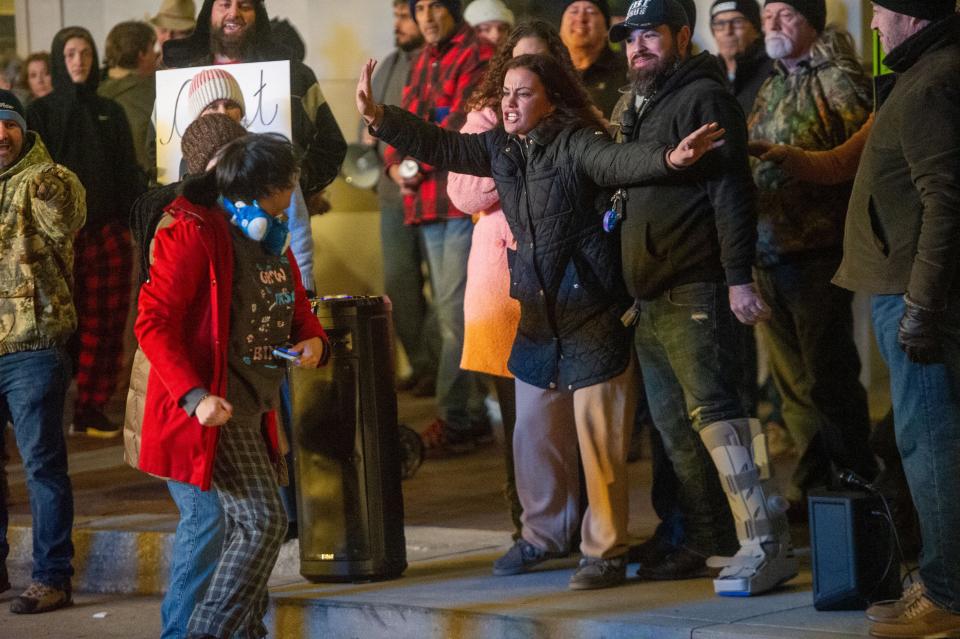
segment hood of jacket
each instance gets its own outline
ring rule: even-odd
[[[18,161],[0,173],[0,182],[6,181],[30,167],[40,163],[46,163],[53,162],[45,146],[36,133],[32,131],[26,131],[24,135],[24,148]]]
[[[708,52],[701,52],[679,63],[672,74],[660,81],[656,94],[666,94],[698,80],[707,79],[725,85],[725,77],[717,58]]]
[[[166,42],[163,48],[163,63],[170,68],[178,68],[208,64],[212,61],[210,42],[212,8],[215,0],[205,0],[197,16],[196,27],[191,35],[185,38]],[[272,37],[270,21],[263,0],[255,0],[255,21],[250,50],[252,58],[246,61],[257,61],[289,59],[291,55],[288,49],[276,43]]]
[[[92,36],[87,29],[80,27],[67,27],[57,32],[51,45],[51,78],[53,89],[53,94],[60,98],[70,100],[77,99],[87,96],[95,96],[99,85],[99,72],[100,64],[97,48]],[[68,40],[77,37],[85,38],[92,49],[93,58],[90,71],[85,82],[80,84],[74,83],[67,69],[64,54],[64,48]]]
[[[932,23],[910,37],[885,56],[884,62],[889,68],[898,73],[906,72],[927,50],[934,50],[946,45],[960,41],[960,14],[956,14]]]

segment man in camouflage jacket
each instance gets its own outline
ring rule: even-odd
[[[85,191],[75,174],[54,163],[36,132],[27,131],[23,107],[12,93],[0,90],[0,223],[0,424],[12,422],[27,478],[34,529],[32,584],[10,606],[12,613],[46,612],[71,603],[73,505],[63,430],[63,405],[69,380],[68,359],[62,347],[78,325],[72,298],[73,237],[86,220]],[[6,538],[8,514],[5,501],[0,493],[0,592],[10,587],[4,562],[9,550]]]
[[[791,179],[776,163],[758,161],[752,168],[758,192],[757,280],[762,296],[772,309],[772,317],[760,329],[769,350],[772,375],[783,399],[783,416],[801,459],[786,495],[805,513],[805,492],[830,482],[831,468],[849,468],[871,479],[877,469],[867,443],[869,424],[865,390],[859,382],[860,362],[852,335],[851,294],[829,283],[841,258],[844,217],[850,192],[850,183],[824,187]],[[825,28],[824,0],[797,0],[788,2],[766,2],[762,13],[767,53],[776,60],[773,73],[760,89],[748,122],[750,140],[790,144],[809,150],[827,150],[839,145],[859,129],[869,114],[872,102],[868,79],[861,67],[848,34]]]

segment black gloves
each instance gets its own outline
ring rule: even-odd
[[[939,324],[944,312],[923,307],[912,300],[908,295],[903,295],[906,306],[904,314],[899,323],[898,336],[898,344],[912,362],[920,364],[929,364],[943,362],[940,328]]]

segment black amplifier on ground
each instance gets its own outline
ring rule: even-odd
[[[892,524],[888,519],[888,513],[880,496],[864,491],[847,490],[843,491],[812,491],[808,498],[814,605],[817,610],[863,610],[876,601],[899,598],[902,592],[900,576],[900,562],[895,546]]]
[[[346,582],[396,578],[407,568],[401,483],[401,463],[394,382],[390,302],[382,297],[340,296],[321,299],[315,310],[330,339],[332,355],[327,366],[315,370],[292,368],[289,373],[292,405],[293,447],[298,496],[301,575],[313,582]]]

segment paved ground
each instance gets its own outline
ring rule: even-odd
[[[363,584],[311,584],[300,578],[297,544],[285,545],[272,581],[272,605],[268,624],[274,637],[438,637],[760,637],[837,638],[867,636],[863,613],[817,613],[812,607],[809,572],[775,594],[744,600],[718,599],[707,580],[656,584],[632,582],[624,587],[605,591],[572,593],[565,588],[576,559],[561,560],[536,573],[510,578],[490,577],[489,563],[510,544],[510,524],[501,495],[503,475],[500,449],[493,445],[463,458],[427,461],[415,477],[404,483],[408,568],[402,580]],[[159,593],[163,590],[176,511],[162,483],[122,465],[120,443],[71,438],[69,443],[76,502],[78,565],[76,606],[37,618],[10,615],[5,604],[17,590],[0,595],[0,639],[30,637],[72,638],[157,637],[159,625]],[[29,507],[16,456],[10,463],[12,527],[11,569],[17,588],[29,578]],[[644,460],[631,465],[631,533],[639,538],[649,535],[656,522],[649,503],[650,464]],[[401,397],[400,420],[421,429],[432,418],[432,402]],[[799,544],[805,544],[805,530],[796,530]],[[8,432],[8,450],[16,451]],[[791,463],[781,459],[782,471]],[[123,594],[95,594],[110,590]]]

